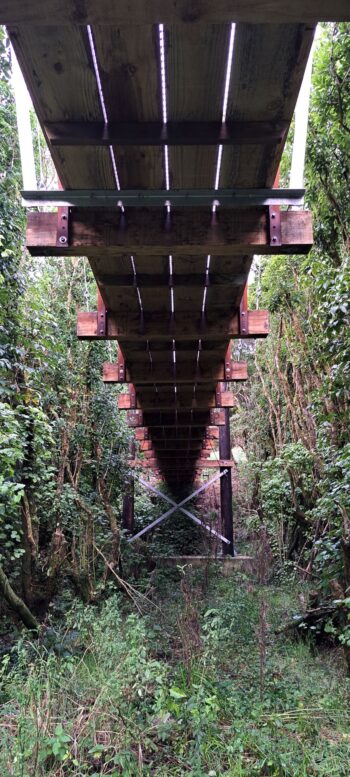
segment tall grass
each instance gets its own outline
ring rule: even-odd
[[[39,645],[23,641],[3,660],[1,673],[0,720],[0,777],[87,777],[94,775],[171,777],[175,775],[249,777],[348,777],[350,744],[349,689],[338,654],[312,654],[306,644],[286,642],[274,636],[274,628],[294,604],[290,590],[264,588],[269,621],[264,639],[264,687],[261,695],[261,649],[259,645],[260,587],[245,579],[224,580],[215,572],[204,595],[202,578],[186,569],[180,580],[162,578],[158,587],[157,607],[151,607],[143,615],[126,613],[121,595],[112,595],[101,607],[75,605],[67,615],[64,628],[46,632]]]

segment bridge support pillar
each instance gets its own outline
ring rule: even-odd
[[[222,543],[223,550],[223,554],[234,556],[233,533],[233,521],[232,498],[232,477],[230,468],[220,479],[220,493],[221,515],[221,529],[222,533],[228,540],[230,544]],[[231,453],[229,413],[229,408],[224,408],[225,418],[225,424],[219,427],[219,453],[220,459],[231,459]]]

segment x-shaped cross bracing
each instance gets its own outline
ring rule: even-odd
[[[138,478],[139,482],[145,487],[168,502],[172,507],[146,527],[145,527],[132,537],[128,539],[128,542],[132,542],[151,529],[162,522],[173,513],[179,510],[196,523],[202,526],[211,534],[217,537],[227,544],[230,542],[222,535],[189,511],[183,508],[183,505],[205,490],[229,471],[225,469],[216,475],[197,489],[190,495],[178,503],[154,487],[142,478]]]

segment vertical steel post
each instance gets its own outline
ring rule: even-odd
[[[233,521],[232,498],[232,479],[231,468],[220,478],[220,493],[221,515],[221,530],[223,535],[229,540],[229,544],[223,543],[223,554],[234,556],[233,533]],[[225,425],[219,427],[219,453],[220,459],[231,459],[230,427],[229,418],[229,408],[224,408],[225,418]],[[224,384],[226,390],[228,384]]]

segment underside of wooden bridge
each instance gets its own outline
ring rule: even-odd
[[[118,339],[118,363],[104,365],[105,383],[127,383],[128,393],[120,396],[119,407],[127,412],[139,449],[133,464],[157,470],[177,497],[189,491],[202,467],[228,469],[221,481],[224,532],[232,533],[229,421],[229,408],[235,406],[234,382],[247,379],[246,364],[232,361],[231,339],[265,337],[268,333],[268,312],[247,309],[247,280],[254,254],[306,253],[312,245],[311,217],[307,211],[274,203],[272,188],[278,185],[278,169],[318,19],[344,20],[349,14],[348,2],[341,0],[256,1],[204,0],[84,0],[1,0],[0,22],[5,23],[57,170],[61,189],[51,201],[60,203],[57,211],[29,210],[26,245],[33,255],[88,256],[99,293],[95,312],[79,312],[77,332],[81,339]],[[211,458],[219,442],[218,460]]]

